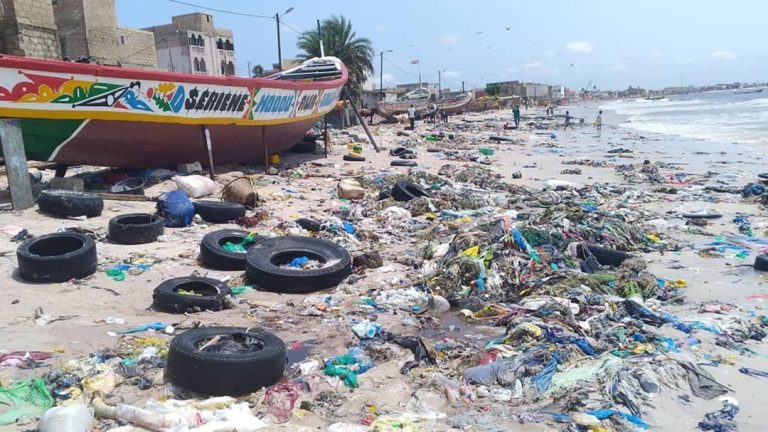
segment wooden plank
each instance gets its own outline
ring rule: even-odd
[[[215,180],[214,163],[213,159],[212,146],[212,142],[210,132],[207,126],[202,126],[203,135],[207,150],[208,159],[209,165],[209,171],[211,180]]]
[[[20,123],[19,119],[0,119],[0,140],[6,162],[7,177],[10,186],[12,203],[15,210],[23,210],[34,206],[34,201],[28,171],[24,146]]]
[[[148,201],[146,202],[156,201],[158,197],[152,197],[141,195],[120,194],[106,193],[98,193],[104,200],[127,201]]]

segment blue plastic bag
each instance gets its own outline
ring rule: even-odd
[[[176,190],[166,193],[160,196],[157,203],[157,208],[158,214],[164,218],[164,225],[167,227],[185,227],[190,225],[193,219],[195,213],[195,209],[186,192],[180,188]]]

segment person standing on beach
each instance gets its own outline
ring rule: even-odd
[[[519,125],[521,117],[520,110],[520,106],[516,104],[513,108],[513,114],[515,126],[518,129]]]
[[[600,131],[602,128],[602,112],[600,109],[598,116],[597,116],[595,121],[595,125],[598,131]]]
[[[570,115],[568,109],[565,114],[565,118],[564,129],[566,129],[569,127],[573,128],[573,127],[571,123],[572,116]]]
[[[410,123],[410,128],[411,130],[415,130],[416,110],[414,106],[412,104],[408,110],[408,116]]]

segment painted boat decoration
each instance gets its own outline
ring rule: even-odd
[[[315,122],[334,109],[348,77],[346,67],[338,59],[330,57],[309,60],[295,68],[263,78],[213,77],[8,56],[0,56],[0,118],[21,118],[22,132],[28,159],[55,162],[67,165],[90,165],[129,168],[170,166],[197,161],[209,161],[203,128],[208,128],[211,137],[213,158],[215,164],[263,162],[267,153],[272,154],[288,149],[299,141]]]

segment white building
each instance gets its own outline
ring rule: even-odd
[[[201,13],[193,13],[172,17],[172,23],[153,27],[146,29],[154,33],[158,67],[173,72],[201,75],[224,76],[234,76],[236,72],[235,46],[232,31],[228,29],[214,27],[212,15]]]

